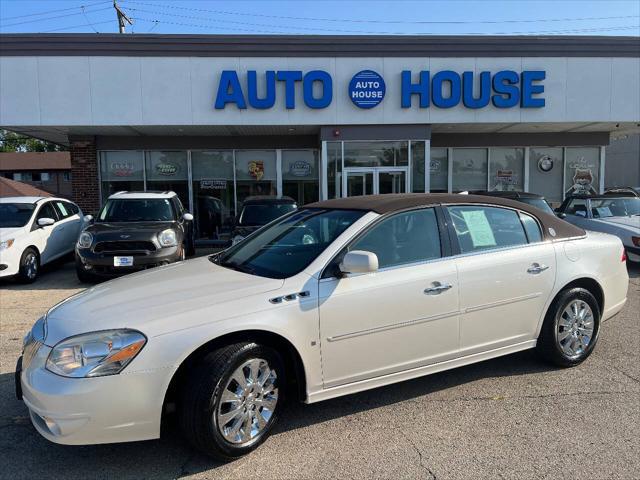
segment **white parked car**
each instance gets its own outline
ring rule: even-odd
[[[35,281],[42,266],[73,251],[83,224],[83,214],[77,205],[65,199],[45,197],[0,197],[0,277],[17,276],[18,280],[28,284]]]
[[[603,321],[621,310],[626,301],[628,278],[621,241],[613,236],[586,232],[530,205],[504,199],[469,195],[417,194],[361,197],[313,203],[280,218],[220,254],[161,267],[102,284],[70,298],[50,310],[28,333],[16,372],[18,394],[26,402],[34,427],[50,441],[66,444],[87,444],[157,439],[164,416],[175,415],[186,437],[199,449],[227,461],[251,451],[265,439],[281,411],[285,395],[311,403],[393,383],[532,348],[546,360],[562,367],[577,365],[591,355]]]
[[[574,196],[567,198],[557,210],[559,216],[568,222],[587,230],[607,233],[619,237],[624,245],[628,259],[635,263],[640,262],[640,198],[633,196],[617,196],[611,192],[601,196]]]

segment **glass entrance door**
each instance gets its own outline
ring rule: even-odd
[[[343,179],[342,191],[344,196],[355,196],[375,194],[404,193],[408,192],[408,168],[402,167],[384,168],[386,167],[361,168],[358,167],[354,168],[345,168]]]

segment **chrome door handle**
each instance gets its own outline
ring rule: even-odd
[[[542,272],[548,269],[549,267],[543,264],[534,263],[527,269],[527,273],[533,274],[537,274]]]
[[[432,287],[430,287],[424,290],[424,293],[428,295],[437,295],[452,288],[452,284],[443,283],[436,281],[432,283]]]

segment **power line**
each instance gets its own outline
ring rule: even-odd
[[[304,27],[299,25],[294,27],[260,23],[245,22],[233,20],[221,20],[199,16],[189,15],[182,15],[174,13],[158,12],[151,10],[147,10],[136,8],[126,7],[134,12],[149,13],[155,15],[161,15],[168,16],[173,18],[177,17],[189,20],[198,20],[199,22],[216,23],[223,25],[232,24],[249,25],[259,27],[275,28],[280,30],[292,28],[299,30],[314,32],[331,32],[381,35],[420,35],[425,32],[412,32],[400,31],[402,32],[387,31],[351,30],[336,28],[310,27]],[[544,33],[551,33],[559,30],[546,30],[548,31],[522,32],[495,32],[494,35],[519,34]],[[574,32],[578,32],[582,31],[589,32],[596,32],[601,30],[591,29],[599,27],[594,27],[587,29],[568,29]],[[468,32],[461,35],[470,35],[474,34],[481,35],[486,34],[483,32]],[[234,28],[228,27],[229,30],[246,31],[253,31],[243,28]],[[620,27],[606,27],[602,31],[616,30]],[[268,32],[271,33],[284,33],[282,32]],[[265,30],[260,33],[266,33]]]
[[[606,20],[640,18],[640,15],[597,17],[551,18],[553,19],[495,20],[427,21],[395,20],[378,20],[344,19],[305,17],[285,16],[255,13],[250,13],[205,9],[179,6],[175,5],[165,5],[139,1],[135,0],[120,0],[124,3],[130,3],[154,7],[202,12],[227,15],[249,16],[289,20],[321,21],[330,22],[364,23],[379,24],[424,24],[428,25],[441,24],[494,24],[517,23],[554,22],[579,21]],[[126,7],[134,11],[134,7]]]
[[[46,30],[40,33],[50,33],[78,28],[83,28],[87,26],[86,24],[80,24],[82,25],[77,25],[59,28],[50,30]],[[110,23],[112,24],[114,20],[106,20],[108,21],[95,22],[91,25],[98,25]]]
[[[37,19],[30,20],[8,24],[0,25],[3,28],[25,24],[44,21],[56,19],[60,18],[64,18],[77,15],[83,15],[85,11],[81,11],[76,13],[71,13],[49,17]],[[100,8],[100,9],[93,10],[89,13],[94,13],[102,11],[111,9],[111,7]],[[80,7],[76,7],[73,9],[82,8]]]
[[[64,11],[68,11],[77,9],[78,7],[69,7],[71,8],[58,9],[52,10],[36,13],[21,15],[10,17],[4,17],[3,20],[9,20],[28,17],[35,16],[43,15],[60,12]],[[88,8],[97,5],[101,4],[108,3],[108,0],[104,0],[90,4],[81,6],[80,7],[84,7]]]
[[[92,23],[89,20],[85,13],[85,7],[83,6],[81,6],[82,12],[88,26],[89,26],[93,29],[95,33],[99,33]]]
[[[595,28],[573,29],[563,29],[540,31],[494,32],[471,32],[455,33],[458,35],[521,35],[554,34],[587,33],[617,30],[635,30],[640,29],[640,27],[634,25],[632,26],[607,27]],[[240,31],[256,33],[275,34],[281,34],[285,33],[292,34],[299,34],[296,32],[287,32],[268,30],[245,29],[233,27],[207,25],[159,20],[135,16],[133,19],[139,21],[200,28],[207,29]],[[431,33],[381,32],[351,31],[354,33],[367,33],[380,34],[403,35],[435,35]],[[294,27],[275,27],[278,28],[296,28]]]

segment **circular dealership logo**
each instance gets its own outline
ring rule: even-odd
[[[554,165],[553,159],[548,155],[545,155],[540,158],[538,162],[538,166],[539,170],[546,173],[552,170]]]
[[[371,70],[363,70],[354,75],[349,84],[349,94],[353,103],[360,108],[372,108],[378,105],[383,100],[386,89],[385,83],[382,77],[377,73]]]

